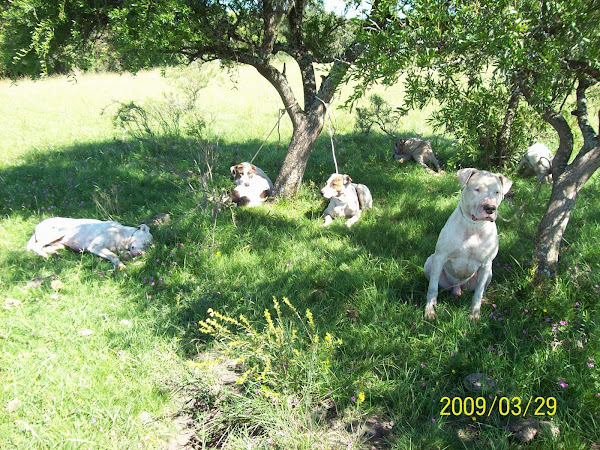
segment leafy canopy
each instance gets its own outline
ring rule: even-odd
[[[362,96],[366,86],[379,81],[395,83],[399,73],[405,73],[407,93],[404,106],[418,109],[434,99],[442,105],[433,120],[438,126],[452,124],[450,131],[458,131],[458,137],[473,146],[486,147],[483,143],[497,135],[512,92],[516,90],[526,98],[529,107],[543,115],[549,109],[559,110],[583,76],[600,82],[600,2],[593,0],[542,1],[532,0],[467,1],[461,0],[442,1],[432,0],[406,1],[382,0],[386,15],[364,30],[360,37],[367,47],[352,76],[364,81],[354,97]],[[520,105],[522,122],[525,107]],[[520,125],[526,130],[526,121]],[[471,135],[470,141],[463,135]]]
[[[145,1],[125,0],[67,0],[60,2],[49,0],[16,0],[0,5],[0,73],[11,75],[40,75],[68,71],[76,67],[87,69],[103,64],[110,68],[138,69],[154,65],[172,64],[186,60],[200,59],[204,60],[219,59],[248,63],[256,59],[263,62],[281,50],[295,57],[309,56],[317,62],[331,62],[340,55],[353,36],[350,22],[324,10],[322,1],[256,0],[149,0]]]

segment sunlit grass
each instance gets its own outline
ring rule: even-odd
[[[391,138],[375,133],[365,136],[355,132],[352,112],[332,109],[339,169],[372,189],[374,205],[350,231],[341,220],[323,229],[320,215],[325,206],[318,190],[334,169],[327,128],[310,159],[303,185],[297,197],[255,209],[221,210],[213,236],[210,211],[202,209],[195,149],[186,141],[170,141],[169,146],[132,140],[111,123],[114,102],[146,102],[161,98],[172,82],[153,70],[135,75],[79,75],[76,80],[60,77],[42,81],[0,82],[0,93],[11,101],[0,103],[1,204],[0,241],[0,301],[19,300],[20,307],[7,303],[0,313],[0,446],[10,448],[86,447],[115,448],[163,448],[176,431],[172,419],[189,382],[195,386],[198,443],[209,446],[303,448],[360,445],[366,440],[357,425],[372,415],[396,423],[388,439],[396,448],[442,448],[516,445],[505,427],[508,418],[496,413],[473,422],[472,417],[440,417],[442,396],[479,396],[466,388],[463,379],[471,373],[486,372],[499,383],[488,395],[557,398],[558,412],[552,419],[562,430],[556,443],[548,436],[536,438],[538,447],[586,448],[596,442],[600,397],[598,334],[599,322],[598,178],[583,190],[567,231],[558,278],[540,286],[531,273],[532,240],[550,190],[543,185],[539,201],[519,222],[499,222],[500,252],[494,264],[494,278],[485,296],[480,324],[468,322],[469,293],[458,299],[441,293],[436,324],[422,319],[427,282],[421,268],[459,197],[459,183],[452,172],[433,177],[415,165],[399,166],[390,160]],[[209,307],[223,316],[245,317],[268,344],[265,308],[275,317],[273,298],[288,298],[305,321],[309,309],[321,340],[329,333],[341,342],[321,362],[308,351],[298,356],[297,369],[309,380],[300,387],[285,381],[281,366],[268,384],[238,385],[236,395],[215,394],[203,362],[209,353],[219,355],[219,340],[200,331],[199,321],[209,318]],[[214,183],[217,188],[230,187],[229,165],[252,157],[278,118],[279,97],[252,69],[242,68],[231,78],[223,72],[200,93],[200,108],[210,122],[207,132],[216,149]],[[135,226],[158,213],[170,213],[172,224],[152,228],[156,244],[145,257],[126,262],[128,269],[114,274],[112,265],[91,255],[64,251],[46,261],[23,251],[36,223],[51,215],[110,218]],[[281,124],[281,142],[276,132],[254,162],[275,179],[291,132],[287,117]],[[514,179],[515,202],[502,204],[500,213],[509,218],[535,186],[532,180]],[[400,133],[432,135],[423,112],[410,115],[399,126]],[[238,332],[232,334],[248,355],[264,348]],[[453,149],[445,135],[436,140],[442,165]],[[401,87],[381,91],[391,103],[400,103]],[[35,277],[47,277],[41,287],[26,286]],[[281,323],[293,323],[295,315],[286,309]],[[264,395],[263,387],[279,394],[280,401]],[[50,286],[52,277],[63,283],[59,291]],[[239,367],[238,376],[250,367]]]

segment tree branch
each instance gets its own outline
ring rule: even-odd
[[[571,69],[584,74],[593,79],[596,83],[600,82],[600,70],[592,66],[588,63],[584,61],[571,60],[567,60],[567,66]]]
[[[588,120],[588,114],[586,90],[596,83],[589,78],[581,76],[579,79],[579,83],[576,91],[577,105],[577,109],[570,113],[577,118],[578,124],[581,131],[584,142],[580,152],[586,152],[598,145],[598,136]]]
[[[552,170],[553,176],[559,177],[565,170],[568,164],[569,159],[573,150],[573,135],[570,127],[568,123],[561,113],[560,113],[548,108],[542,116],[542,118],[552,126],[558,134],[559,138],[559,145],[552,164]]]

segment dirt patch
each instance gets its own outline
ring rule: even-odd
[[[296,423],[295,405],[298,399],[294,398],[286,403],[290,407],[289,428],[281,423],[272,427],[262,418],[255,417],[252,410],[263,404],[259,402],[255,406],[236,382],[244,369],[233,361],[220,359],[214,354],[206,354],[190,364],[198,376],[198,383],[180,387],[178,393],[179,402],[178,411],[172,418],[179,432],[169,441],[168,450],[211,448],[228,448],[232,445],[230,436],[238,430],[243,429],[245,435],[256,438],[255,442],[274,442],[275,448],[285,448],[285,443],[298,437],[316,443],[316,448],[338,449],[346,449],[353,445],[369,449],[383,449],[391,447],[388,440],[395,425],[391,418],[374,416],[368,418],[360,417],[360,411],[351,407],[341,414],[332,398],[320,402],[313,412],[307,412],[311,416],[312,426],[305,422]],[[306,419],[307,411],[302,410],[299,415]],[[257,410],[258,416],[262,412]]]

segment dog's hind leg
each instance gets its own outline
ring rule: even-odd
[[[439,162],[435,156],[435,155],[432,154],[431,157],[432,158],[431,160],[435,167],[438,173],[442,171],[441,167],[439,163]]]
[[[415,157],[415,160],[423,167],[429,172],[435,174],[435,170],[434,172],[425,162],[423,154]],[[439,170],[439,162],[437,165],[437,166]],[[437,159],[436,162],[437,164]]]

